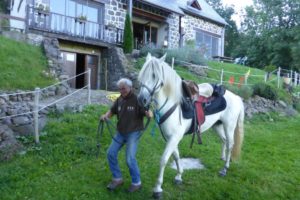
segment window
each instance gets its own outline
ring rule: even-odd
[[[220,40],[221,38],[213,34],[199,30],[197,30],[196,33],[196,46],[199,48],[203,49],[205,52],[205,56],[209,58],[213,57],[211,56],[219,55],[219,46]]]

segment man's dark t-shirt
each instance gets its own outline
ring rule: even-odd
[[[111,108],[112,113],[117,115],[118,120],[117,125],[117,130],[118,130],[120,134],[127,134],[136,131],[141,131],[143,128],[143,117],[145,114],[145,110],[141,107],[139,106],[136,95],[134,93],[130,93],[129,95],[124,98],[121,96],[116,100]]]

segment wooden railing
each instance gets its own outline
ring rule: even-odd
[[[30,29],[34,29],[46,32],[61,34],[74,37],[79,37],[85,39],[89,39],[98,40],[111,43],[122,43],[123,39],[123,30],[117,28],[113,31],[106,29],[105,25],[83,19],[78,18],[64,15],[52,12],[41,11],[36,8],[32,7],[28,7],[27,12],[27,24]],[[111,39],[110,34],[113,34],[115,37]]]
[[[8,25],[6,26],[5,24],[3,27],[2,20],[14,20],[22,22],[25,22],[26,19],[18,17],[13,16],[6,14],[0,13],[0,33],[3,30],[10,30],[8,31],[14,30],[21,31],[19,32],[24,32],[24,29],[10,26]]]

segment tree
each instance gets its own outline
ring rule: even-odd
[[[288,69],[296,69],[300,70],[299,61],[300,53],[300,49],[299,45],[300,41],[299,33],[300,17],[300,7],[299,0],[254,0],[254,6],[246,8],[246,17],[242,27],[243,33],[245,36],[243,41],[240,41],[239,47],[243,49],[248,57],[251,64],[256,67],[264,67],[264,65],[273,65],[282,67]]]
[[[126,17],[124,31],[123,48],[124,52],[127,53],[131,53],[133,49],[133,37],[132,24],[131,19],[129,14],[127,12]]]

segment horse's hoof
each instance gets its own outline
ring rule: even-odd
[[[153,192],[152,198],[153,197],[155,199],[161,199],[162,195],[162,192]]]
[[[227,173],[227,169],[225,168],[223,168],[223,169],[219,171],[219,175],[222,177],[225,177]]]
[[[179,180],[175,179],[174,182],[176,185],[181,185],[182,184],[182,180]]]

